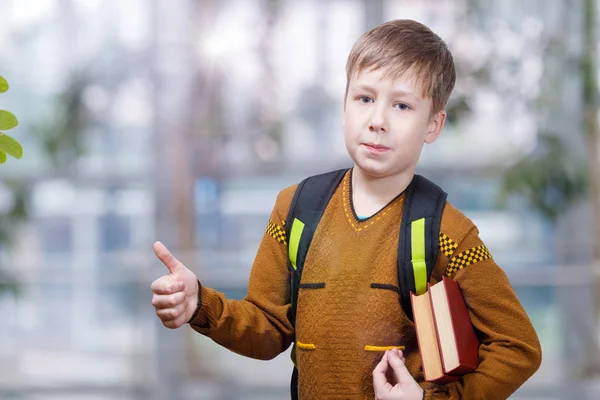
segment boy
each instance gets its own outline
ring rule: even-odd
[[[536,371],[541,361],[541,349],[536,333],[502,270],[496,265],[478,236],[478,230],[471,221],[447,202],[441,219],[439,256],[429,282],[435,283],[446,275],[459,283],[481,343],[479,368],[450,385],[437,385],[424,381],[414,327],[398,301],[399,284],[397,267],[398,231],[406,189],[410,183],[424,143],[433,143],[441,133],[446,117],[445,106],[455,83],[455,71],[452,57],[444,42],[424,25],[411,20],[394,20],[381,25],[365,33],[355,44],[348,58],[343,124],[347,151],[354,162],[331,197],[312,240],[304,265],[294,325],[290,323],[290,290],[288,249],[285,222],[297,184],[279,193],[251,272],[247,297],[241,301],[228,300],[220,293],[201,285],[194,274],[175,259],[161,243],[155,243],[154,251],[172,273],[153,282],[153,304],[164,325],[174,329],[188,322],[193,329],[236,353],[259,359],[271,359],[287,349],[294,340],[299,399],[374,399],[374,368],[385,358],[400,359],[412,377],[406,390],[399,392],[402,399],[505,399]],[[404,350],[389,357],[387,350],[393,348]]]

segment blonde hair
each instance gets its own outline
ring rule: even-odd
[[[368,68],[385,70],[384,77],[394,79],[398,78],[406,73],[416,80],[422,90],[421,97],[432,99],[432,114],[444,109],[454,87],[456,76],[453,58],[444,41],[426,26],[413,20],[393,20],[382,24],[368,31],[361,36],[354,45],[347,60],[346,69],[347,80],[345,98],[346,98],[350,81],[353,74],[361,72]]]

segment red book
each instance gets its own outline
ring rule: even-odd
[[[445,373],[458,376],[471,372],[478,366],[479,360],[478,354],[479,348],[479,341],[471,323],[467,307],[457,282],[444,276],[442,280],[428,289],[437,336],[437,339],[443,367]]]
[[[433,285],[428,285],[428,291],[422,295],[411,294],[411,300],[415,326],[425,380],[441,384],[455,381],[457,377],[472,371],[477,367],[479,343],[470,320],[467,308],[458,285],[454,280],[444,277],[441,281]]]

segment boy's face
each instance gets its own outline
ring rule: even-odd
[[[357,167],[370,176],[380,178],[398,175],[408,171],[413,172],[419,158],[423,145],[435,141],[441,132],[446,116],[445,110],[431,115],[432,103],[431,98],[421,98],[421,89],[413,79],[409,79],[410,74],[406,74],[395,80],[383,77],[385,71],[368,69],[351,76],[345,101],[343,122],[346,148]]]

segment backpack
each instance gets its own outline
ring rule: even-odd
[[[406,190],[402,218],[399,229],[398,264],[398,278],[400,290],[400,303],[408,318],[413,319],[410,297],[411,291],[419,295],[425,293],[430,276],[436,263],[439,250],[439,235],[442,213],[446,202],[447,194],[438,186],[420,175],[416,174]],[[291,307],[288,318],[295,327],[296,310],[300,283],[305,260],[314,234],[330,199],[347,171],[347,168],[306,178],[298,186],[292,200],[285,224],[288,247],[290,279]],[[298,369],[294,367],[291,384],[292,399],[297,399]],[[292,352],[292,359],[295,365],[295,352],[296,348],[295,343]]]

